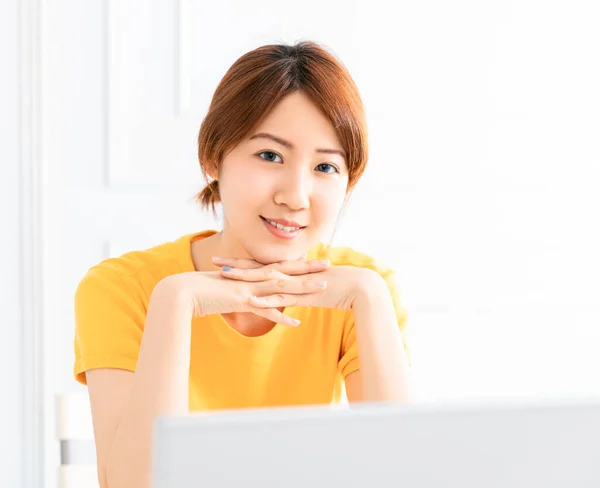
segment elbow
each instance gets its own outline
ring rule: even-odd
[[[107,479],[107,472],[105,464],[98,461],[97,462],[97,476],[98,484],[99,488],[109,488],[109,487]]]
[[[120,456],[116,453],[112,452],[103,471],[99,469],[98,474],[101,488],[150,488],[150,470],[148,464],[142,461],[142,456]]]

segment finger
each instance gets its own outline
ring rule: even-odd
[[[220,274],[224,277],[241,281],[256,282],[275,280],[290,280],[289,276],[282,273],[273,268],[266,267],[251,269],[230,268],[228,265],[221,268]]]
[[[307,261],[303,258],[291,261],[284,261],[267,265],[263,265],[253,260],[249,259],[231,258],[213,257],[213,262],[220,266],[228,266],[232,268],[247,269],[272,268],[282,273],[289,275],[297,275],[320,272],[326,270],[330,264],[330,260],[311,260]]]
[[[298,260],[293,261],[285,261],[272,264],[267,266],[287,275],[299,275],[320,272],[326,270],[330,264],[329,260],[312,260],[308,261]]]
[[[289,278],[281,280],[272,280],[259,284],[256,289],[254,295],[257,296],[268,296],[278,294],[293,294],[298,295],[303,294],[314,293],[325,290],[327,287],[327,282],[319,280],[303,280],[296,278]]]
[[[251,259],[235,258],[216,257],[216,256],[212,258],[213,263],[219,266],[229,266],[233,268],[246,269],[250,269],[259,268],[263,267],[263,265]]]
[[[277,294],[261,297],[252,296],[249,299],[250,304],[256,307],[261,308],[293,307],[294,306],[300,305],[301,298],[307,297],[304,295],[300,295],[279,293]]]
[[[284,314],[275,308],[275,309],[266,308],[250,307],[249,311],[254,314],[260,316],[264,317],[272,321],[280,324],[285,326],[294,327],[298,326],[301,322],[297,319],[295,319]]]

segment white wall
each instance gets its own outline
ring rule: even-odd
[[[42,159],[48,170],[44,273],[53,280],[45,290],[44,327],[46,421],[52,422],[55,394],[84,392],[72,379],[72,291],[87,268],[106,256],[149,245],[215,224],[189,201],[202,183],[196,160],[195,136],[215,85],[238,55],[263,43],[311,37],[332,48],[352,71],[367,106],[372,160],[335,240],[374,254],[395,267],[410,314],[411,341],[420,396],[424,400],[508,397],[565,397],[599,395],[600,285],[599,166],[600,66],[597,60],[599,6],[593,1],[429,1],[392,7],[386,2],[306,2],[285,14],[279,1],[252,3],[181,0],[177,2],[78,2],[45,2],[42,14]],[[15,20],[17,1],[2,2],[0,54],[9,75],[0,77],[2,108],[2,209],[18,208],[18,127],[11,122],[19,116],[17,77],[12,75],[17,59]],[[1,364],[8,391],[19,398],[19,372],[8,374],[19,357],[21,322],[13,283],[19,279],[17,262],[11,259],[0,279],[8,317]],[[16,402],[3,405],[1,447],[14,457],[18,425],[5,419],[18,415]],[[8,236],[17,236],[18,214],[3,210],[0,218]],[[12,238],[0,240],[4,256],[17,256],[19,240]],[[12,464],[0,472],[17,479],[19,470]]]
[[[0,308],[2,315],[0,350],[0,373],[2,380],[2,393],[4,400],[0,404],[0,486],[22,486],[22,466],[23,462],[21,436],[21,371],[22,345],[20,281],[20,261],[14,257],[19,256],[20,229],[18,209],[20,205],[20,178],[19,167],[20,136],[19,59],[18,42],[19,38],[18,7],[17,0],[0,2],[0,64],[2,71],[0,78],[0,227],[0,254],[2,261],[0,276]]]

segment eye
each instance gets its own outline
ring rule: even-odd
[[[262,159],[268,162],[283,162],[281,159],[281,155],[280,157],[277,153],[270,151],[265,151],[258,153],[258,155]],[[273,157],[279,157],[280,160],[278,161],[271,159]],[[268,155],[268,158],[266,159],[261,156],[264,154]]]
[[[317,165],[316,170],[322,172],[330,174],[337,173],[339,173],[339,171],[334,165],[327,163],[324,163]]]

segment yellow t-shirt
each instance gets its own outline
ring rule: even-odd
[[[287,307],[283,313],[302,320],[298,328],[289,328],[278,324],[264,336],[246,337],[227,324],[220,314],[193,318],[189,386],[189,406],[191,411],[214,409],[336,403],[340,401],[342,379],[360,367],[352,312],[314,307]],[[194,270],[191,254],[191,242],[212,235],[216,230],[187,235],[147,250],[130,252],[116,258],[107,259],[92,267],[80,282],[75,295],[75,355],[74,374],[77,381],[86,385],[85,372],[90,369],[113,368],[135,371],[151,292],[157,283],[166,276]],[[370,268],[380,273],[387,283],[393,298],[400,331],[405,334],[407,311],[401,304],[391,271],[371,258],[348,247],[333,247],[320,243],[308,253],[307,259],[330,259],[332,265],[351,265]]]

